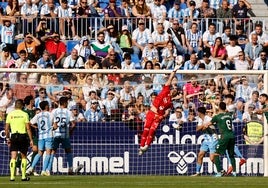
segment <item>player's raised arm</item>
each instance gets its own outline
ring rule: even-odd
[[[182,66],[176,65],[172,72],[171,72],[169,77],[166,83],[164,84],[167,86],[171,85],[171,83],[176,74],[176,71],[180,69],[179,68]]]

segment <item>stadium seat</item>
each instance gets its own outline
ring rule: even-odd
[[[75,45],[79,43],[79,41],[69,40],[67,40],[66,43],[67,50],[67,54],[70,54]]]

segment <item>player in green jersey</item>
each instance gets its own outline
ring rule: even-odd
[[[220,136],[221,134],[219,141],[218,139],[218,144],[216,147],[216,153],[214,154],[213,155],[212,159],[216,166],[218,172],[215,177],[220,177],[225,175],[225,171],[222,168],[220,161],[219,156],[225,154],[226,150],[228,151],[231,162],[231,164],[233,168],[233,176],[236,176],[236,170],[235,172],[236,167],[234,155],[235,138],[234,133],[232,127],[232,117],[230,113],[226,112],[226,103],[222,102],[220,102],[219,107],[219,113],[213,117],[211,121],[204,126],[209,127],[210,125],[214,125],[219,128]]]

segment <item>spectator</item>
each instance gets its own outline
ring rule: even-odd
[[[54,32],[52,35],[46,36],[43,37],[42,40],[45,41],[46,50],[48,51],[51,56],[52,59],[54,63],[54,67],[57,68],[62,68],[62,64],[64,63],[60,61],[63,61],[66,54],[66,46],[61,40],[60,42],[60,37],[58,33]]]
[[[259,93],[258,91],[254,91],[253,89],[251,96],[251,98],[245,103],[245,107],[244,111],[247,112],[249,107],[249,105],[252,105],[250,104],[254,105],[254,109],[258,110],[261,109],[261,104],[259,100],[258,101],[259,97]]]
[[[31,60],[35,60],[38,56],[38,54],[37,47],[41,44],[39,40],[30,33],[25,33],[24,36],[24,41],[20,42],[17,47],[17,52],[18,54],[21,50],[25,50],[26,52],[26,57],[30,59]]]
[[[238,55],[240,51],[241,53],[242,49],[238,44],[237,46],[237,37],[235,35],[231,35],[229,39],[230,43],[227,47],[226,45],[227,57],[227,62],[226,66],[231,70],[233,70],[235,68],[234,65],[234,60],[238,58],[239,57]]]
[[[199,18],[203,20],[201,20],[201,30],[205,30],[203,29],[206,28],[206,19],[202,19],[205,18],[208,18],[209,20],[209,27],[212,21],[214,17],[215,19],[216,17],[216,13],[215,9],[214,9],[210,7],[209,6],[209,0],[203,0],[201,6],[198,10],[199,10]]]
[[[202,45],[202,35],[201,31],[198,30],[198,24],[196,23],[192,23],[191,28],[187,30],[186,31],[185,38],[186,36],[186,43],[187,49],[189,54],[196,53],[197,53],[198,57],[200,57],[202,56],[201,52],[203,48]]]
[[[252,34],[251,37],[251,42],[247,43],[244,50],[246,58],[248,61],[250,65],[250,67],[252,67],[256,58],[259,57],[260,53],[264,50],[263,49],[262,45],[258,44],[258,38],[257,34]]]
[[[26,0],[25,2],[26,3],[22,5],[21,10],[21,14],[24,25],[23,29],[23,33],[30,32],[31,30],[31,28],[35,28],[36,22],[37,24],[36,19],[39,13],[37,5],[30,0]]]
[[[127,109],[123,112],[122,117],[122,121],[132,130],[141,130],[141,124],[142,122],[140,118],[139,119],[139,115],[136,110],[134,104],[130,104],[125,108]]]
[[[115,52],[113,48],[112,48],[108,50],[108,54],[105,59],[104,58],[102,62],[101,65],[102,63],[102,68],[105,69],[121,69],[121,64],[116,52]]]
[[[94,14],[91,10],[88,4],[87,0],[81,0],[79,6],[77,7],[76,16],[79,18],[76,21],[76,27],[80,26],[80,29],[78,29],[78,35],[81,36],[85,36],[90,34],[90,28],[92,21],[91,22],[91,17],[97,17],[99,16],[97,12]]]
[[[256,70],[268,70],[268,62],[267,55],[265,51],[262,51],[259,56],[259,57],[255,59],[253,66],[253,68],[251,69]]]
[[[24,100],[25,97],[29,95],[32,95],[34,98],[35,96],[36,95],[34,90],[34,86],[30,85],[27,84],[27,78],[28,80],[27,74],[21,74],[17,77],[19,78],[17,85],[16,83],[13,88],[14,96],[16,99],[20,99]]]
[[[18,0],[8,0],[8,4],[6,8],[6,12],[7,16],[13,16],[17,18],[19,15],[20,17],[20,8]]]
[[[104,40],[105,36],[104,32],[100,31],[100,33],[99,31],[97,35],[97,39],[96,41],[91,43],[91,45],[93,49],[96,53],[96,57],[97,56],[102,59],[106,57],[108,53],[108,49],[112,47],[110,44],[105,42]]]
[[[145,77],[142,84],[140,84],[136,87],[134,91],[135,95],[135,98],[138,98],[139,95],[142,95],[143,97],[143,103],[149,105],[150,99],[151,94],[154,92],[152,88],[152,82],[151,78],[147,77]]]
[[[88,74],[86,77],[86,83],[83,85],[82,90],[84,98],[84,100],[88,102],[90,99],[90,92],[95,91],[95,93],[98,89],[98,87],[97,86],[93,84],[93,80],[92,75]]]
[[[122,26],[122,28],[121,35],[120,33],[116,42],[118,43],[120,48],[121,48],[123,52],[127,52],[131,54],[133,53],[132,42],[132,38],[127,25],[126,25]]]
[[[247,79],[246,76],[242,76],[241,79],[237,79],[232,81],[232,84],[237,82],[241,82],[237,85],[235,85],[236,93],[236,97],[235,97],[236,99],[241,98],[246,102],[250,99],[250,95],[252,91],[252,88],[250,87]]]
[[[224,47],[228,46],[230,43],[231,29],[231,27],[229,26],[225,26],[224,28],[224,32],[221,36],[223,45],[224,45]]]
[[[211,59],[210,58],[211,54],[210,51],[207,51],[203,52],[203,59],[199,60],[201,65],[202,62],[205,66],[205,70],[214,70],[216,69],[215,64],[215,62]],[[200,69],[200,66],[199,67]]]
[[[65,58],[63,65],[63,68],[66,69],[77,69],[81,67],[84,67],[84,62],[82,57],[78,55],[78,50],[74,48],[71,52],[71,54]]]
[[[168,10],[168,15],[167,17],[169,18],[169,22],[172,23],[174,19],[180,20],[178,21],[180,22],[178,23],[183,24],[184,18],[183,19],[184,15],[184,9],[183,11],[180,7],[181,2],[179,0],[175,0],[174,3],[174,4],[172,8]]]
[[[39,102],[46,101],[47,101],[50,107],[51,107],[51,101],[49,97],[47,96],[46,89],[42,87],[38,90],[38,97],[35,98],[34,100],[35,100],[34,104],[35,108],[40,108],[39,104],[41,103]]]
[[[166,20],[167,15],[167,11],[165,5],[161,4],[161,0],[154,0],[154,4],[153,2],[150,6],[151,14],[153,21],[154,30],[158,29],[157,28],[157,24],[160,23],[162,23],[166,32],[169,27],[169,21]]]
[[[30,63],[30,61],[27,57],[26,54],[27,54],[25,50],[21,50],[20,52],[19,50],[18,56],[19,54],[19,59],[15,60],[15,67],[18,68],[28,68]]]
[[[238,42],[238,44],[244,51],[245,47],[245,46],[248,42],[248,37],[244,32],[243,27],[238,25],[236,28],[236,35]]]
[[[38,53],[38,55],[42,55],[44,50],[45,50],[45,43],[42,39],[42,37],[51,35],[51,31],[48,26],[47,20],[44,18],[42,19],[40,19],[38,26],[36,28],[37,37],[39,40],[41,44],[39,45],[37,49]]]
[[[245,0],[238,0],[238,3],[234,5],[232,11],[233,9],[233,20],[235,21],[235,25],[239,25],[244,26],[248,23],[248,18],[247,20],[248,16],[247,14],[249,10],[250,8],[251,10],[251,5]]]
[[[121,55],[123,54],[123,51],[122,50],[116,42],[117,38],[118,38],[119,34],[118,30],[115,29],[114,25],[111,24],[107,26],[107,29],[105,33],[105,39],[104,39],[106,43],[109,43],[115,51],[116,52]]]
[[[0,110],[3,115],[4,118],[6,113],[7,114],[15,109],[15,99],[13,90],[9,88],[10,89],[7,89],[5,93],[0,99]]]
[[[37,65],[39,68],[43,68],[44,69],[49,67],[49,66],[53,68],[54,68],[54,65],[53,60],[52,60],[50,55],[48,51],[46,49],[45,51],[44,49],[43,54],[41,58],[37,60]]]
[[[221,64],[224,64],[225,66],[226,62],[227,52],[223,44],[222,39],[221,37],[217,37],[215,40],[215,42],[213,46],[212,44],[211,51],[211,55],[213,59],[212,59],[215,63],[216,70],[221,69],[222,69],[223,65]]]
[[[207,31],[204,32],[203,36],[203,40],[204,50],[206,50],[206,48],[211,49],[214,44],[215,46],[215,41],[217,37],[220,37],[220,35],[217,31],[216,33],[216,25],[214,23],[210,23]],[[203,0],[206,1],[208,0]],[[205,3],[207,2],[202,2]]]
[[[58,78],[56,74],[53,74],[51,77],[51,81],[49,85],[46,86],[46,89],[48,97],[50,98],[51,102],[58,102],[59,98],[60,98],[62,93],[64,89],[63,85],[59,83],[59,82]]]
[[[96,59],[96,56],[92,55],[89,55],[89,56],[85,63],[85,69],[99,69],[100,67],[100,66]]]
[[[190,82],[185,83],[185,85],[183,87],[183,93],[184,105],[185,107],[189,105],[187,104],[191,101],[191,97],[195,103],[198,99],[198,95],[200,94],[201,87],[198,83],[196,79],[198,78],[194,75],[192,75],[190,81]]]
[[[230,22],[233,15],[232,10],[233,9],[229,8],[229,4],[228,0],[222,0],[221,5],[216,11],[216,15],[218,19],[218,23],[220,28],[223,28],[227,26],[230,26],[231,23]]]
[[[106,110],[107,110],[107,114],[108,116],[106,120],[109,121],[117,121],[119,120],[118,115],[120,114],[118,106],[118,102],[119,102],[120,95],[113,90],[111,89],[109,89],[107,93],[107,94],[106,98],[102,100],[102,105],[105,106]]]
[[[143,19],[139,19],[138,24],[138,28],[135,29],[132,33],[132,42],[133,46],[134,54],[137,54],[140,58],[142,53],[142,52],[144,49],[149,40],[151,40],[151,33],[149,29],[145,28],[145,23]]]
[[[3,68],[8,68],[7,66],[9,61],[12,60],[11,54],[9,49],[8,47],[4,47],[2,50],[2,52],[0,52],[0,67]],[[3,78],[1,77],[5,74],[4,73],[0,73],[0,78]]]
[[[169,123],[172,123],[173,128],[178,129],[182,128],[183,124],[188,121],[186,119],[184,113],[181,107],[176,107],[174,111],[174,113],[170,114],[169,121]]]
[[[240,97],[241,98],[237,98],[236,101],[234,110],[235,110],[233,114],[233,122],[243,122],[243,118],[244,108],[245,101],[244,99]]]
[[[196,2],[192,0],[188,2],[190,3],[189,4],[188,8],[184,9],[184,11],[183,16],[184,14],[184,19],[185,23],[188,23],[187,26],[188,29],[190,25],[191,26],[194,22],[195,23],[197,24],[197,20],[199,16],[200,12],[199,11],[196,7],[197,7],[196,4]]]
[[[121,8],[116,6],[116,0],[109,0],[109,3],[107,7],[103,10],[104,14],[104,23],[103,25],[107,27],[110,23],[111,24],[115,26],[115,30],[118,31],[118,29],[122,27],[123,24],[124,26],[124,19],[120,18],[124,16],[122,16],[122,12]]]
[[[15,31],[15,24],[14,26],[15,19],[6,17],[2,20],[3,23],[1,24],[3,24],[0,30],[1,40],[2,45],[5,44],[5,46],[9,49],[11,53],[15,53],[16,51],[16,44],[14,43]]]
[[[249,36],[250,41],[251,43],[251,36],[252,34],[256,34],[258,38],[258,43],[262,45],[264,50],[265,50],[266,54],[268,51],[267,52],[268,48],[268,34],[267,36],[266,32],[263,31],[262,26],[261,24],[256,24],[255,26],[255,30],[251,32]]]
[[[54,0],[48,0],[46,3],[41,6],[40,15],[41,19],[45,19],[43,20],[46,21],[47,25],[47,29],[48,28],[54,31],[58,30],[58,24],[57,26],[58,20],[59,19],[55,19],[58,17],[58,8]]]
[[[135,97],[134,90],[132,86],[129,81],[125,81],[123,85],[123,87],[120,91],[120,104],[123,108],[127,108],[128,105],[134,102]]]
[[[177,51],[175,46],[173,42],[172,41],[168,41],[166,47],[164,47],[161,54],[162,60],[161,65],[162,69],[173,69],[175,66],[175,59],[177,56]]]
[[[90,42],[88,38],[89,37],[83,36],[78,44],[75,45],[74,48],[75,49],[77,50],[79,56],[82,57],[84,62],[88,59],[90,55],[94,55],[95,56],[96,54],[91,45],[90,46]]]
[[[186,61],[184,65],[184,70],[198,70],[199,65],[200,63],[196,54],[191,54],[190,56],[190,60]]]
[[[250,65],[248,61],[247,61],[245,57],[245,53],[242,51],[241,50],[238,54],[238,59],[235,59],[234,61],[235,69],[238,70],[248,70],[250,69]]]
[[[157,30],[152,33],[152,38],[154,43],[154,47],[156,48],[158,52],[158,56],[160,56],[163,49],[163,48],[167,46],[167,42],[169,41],[169,37],[167,33],[164,30],[163,24],[159,23],[157,25]]]
[[[80,122],[86,122],[86,120],[84,116],[80,111],[79,113],[79,106],[77,105],[73,105],[70,110],[72,113],[72,115],[74,119],[74,121],[79,123]]]
[[[34,86],[35,91],[37,88],[37,84],[39,84],[40,73],[36,72],[30,72],[32,73],[28,73],[28,77],[27,82],[28,84]],[[32,62],[29,64],[29,68],[34,69],[36,69],[37,68],[37,64],[33,62]]]
[[[121,69],[124,70],[134,70],[135,68],[135,64],[133,61],[132,63],[131,56],[129,53],[125,53],[124,58],[121,64]],[[136,78],[135,74],[125,73],[121,73],[120,75],[121,79],[123,82],[127,80],[132,81],[136,82],[135,81],[135,77]]]
[[[142,52],[142,58],[141,62],[142,60],[141,66],[144,67],[145,67],[145,63],[148,61],[150,61],[154,64],[158,62],[159,62],[159,58],[157,49],[154,47],[154,43],[152,39],[150,39],[149,38],[148,43],[145,47]]]
[[[196,113],[194,109],[192,108],[190,109],[189,110],[188,115],[186,121],[186,122],[191,123],[199,121],[198,120],[196,116]]]
[[[218,92],[224,95],[225,95],[229,94],[229,90],[227,80],[225,76],[223,75],[217,75],[214,79],[214,81],[216,85],[216,92]]]
[[[100,90],[108,85],[108,76],[105,74],[101,73],[97,73],[92,75],[93,80],[93,84],[97,86],[98,89],[99,87],[98,91],[100,91]]]
[[[75,30],[73,17],[72,12],[72,8],[68,5],[68,1],[66,0],[62,0],[61,3],[61,4],[58,8],[59,25],[59,29],[61,37],[62,40],[66,40],[66,35],[69,39],[72,35],[72,37],[74,40],[79,40],[79,38],[76,34]]]
[[[89,109],[85,111],[84,115],[88,123],[89,122],[101,122],[105,121],[104,115],[101,110],[98,109],[99,102],[97,100],[93,100],[90,102],[91,104]]]
[[[76,103],[81,102],[81,101],[83,98],[82,88],[81,87],[77,85],[77,82],[78,80],[76,75],[72,75],[70,78],[70,82],[69,89],[70,89],[72,93],[72,97],[73,99]]]
[[[146,5],[145,0],[139,0],[132,8],[132,13],[134,17],[141,18],[150,18],[151,14],[150,7]]]
[[[179,55],[184,55],[186,51],[187,47],[186,46],[186,41],[184,29],[181,27],[178,21],[179,20],[173,20],[172,26],[169,28],[168,28],[167,32],[169,35],[170,39],[172,39],[174,43],[175,44]]]

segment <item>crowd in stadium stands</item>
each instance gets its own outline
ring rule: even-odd
[[[8,0],[6,9],[1,9],[0,28],[1,38],[0,67],[8,70],[0,73],[0,105],[1,119],[4,120],[5,114],[14,109],[14,99],[23,99],[32,94],[35,108],[39,109],[39,103],[44,100],[48,101],[52,110],[58,106],[58,101],[61,96],[67,96],[69,100],[68,108],[72,111],[77,120],[81,122],[101,122],[108,121],[143,122],[152,101],[161,89],[168,76],[164,74],[103,74],[65,73],[51,74],[48,70],[57,68],[72,69],[120,69],[127,70],[139,68],[148,70],[161,69],[173,69],[175,65],[181,63],[181,70],[268,70],[267,54],[268,44],[268,36],[263,29],[262,21],[254,24],[247,14],[254,16],[249,3],[245,0],[232,1],[224,0],[220,1],[208,0],[169,0],[146,0],[128,1],[106,0],[107,6],[102,9],[98,0],[64,0],[30,1]],[[264,92],[262,76],[256,76],[198,75],[178,75],[174,79],[172,85],[178,89],[178,93],[174,100],[174,114],[169,115],[170,121],[178,120],[179,124],[196,121],[196,109],[201,106],[205,106],[209,114],[216,113],[219,101],[230,98],[235,121],[242,122],[251,120],[253,111],[262,107],[258,101],[258,95]],[[20,69],[29,68],[33,69],[37,68],[48,69],[47,73],[9,73],[9,68],[16,68]],[[72,49],[68,52],[66,46],[68,38],[77,41]],[[14,36],[21,38],[17,44]],[[94,23],[88,18],[97,18]],[[259,115],[256,119],[263,120]],[[98,31],[94,30],[97,25]]]

